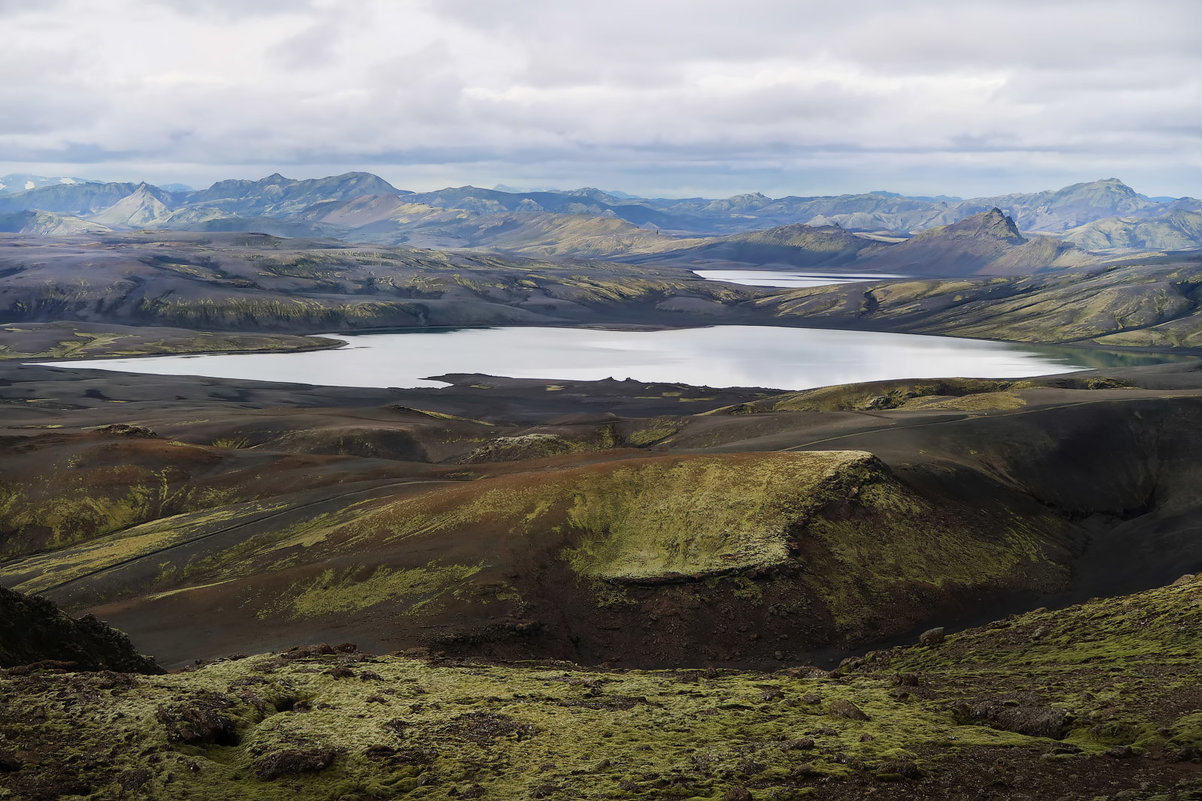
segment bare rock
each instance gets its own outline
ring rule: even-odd
[[[321,771],[328,767],[337,755],[337,750],[330,748],[310,748],[308,749],[296,749],[273,752],[260,757],[254,764],[255,770],[261,780],[273,780],[281,777]]]
[[[168,741],[192,745],[237,745],[239,741],[235,721],[224,713],[236,704],[232,698],[218,693],[206,693],[188,702],[157,709],[157,718],[164,725]]]
[[[854,720],[866,721],[870,720],[869,716],[853,703],[844,699],[836,699],[830,703],[828,710],[828,714],[833,717],[839,717]]]
[[[946,638],[944,627],[936,627],[925,631],[919,636],[919,645],[930,646],[937,645],[943,643]]]
[[[1041,704],[1032,698],[1024,697],[1017,699],[989,699],[970,704],[962,703],[952,711],[957,721],[963,724],[981,724],[998,729],[1036,737],[1044,737],[1060,740],[1067,734],[1073,718],[1067,711]]]

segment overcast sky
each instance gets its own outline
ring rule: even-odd
[[[570,188],[587,185],[653,195],[822,194],[878,190],[968,196],[1036,190],[1116,176],[1148,195],[1202,195],[1202,0],[826,0],[508,0],[0,0],[0,171],[204,185],[225,177],[311,177],[353,170],[372,170],[402,188],[422,190],[462,184]]]

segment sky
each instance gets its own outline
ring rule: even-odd
[[[592,186],[650,196],[813,195],[880,190],[968,197],[1040,190],[1115,176],[1148,195],[1202,195],[1202,4],[1199,0],[826,0],[509,0],[0,0],[0,172],[206,185],[223,178],[258,178],[276,172],[298,179],[366,169],[402,188],[420,191],[465,184],[529,189]]]

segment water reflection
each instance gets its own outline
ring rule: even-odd
[[[393,387],[442,386],[428,377],[450,373],[478,373],[521,378],[596,380],[609,377],[715,386],[753,386],[792,389],[885,379],[939,377],[1017,377],[1066,372],[1087,367],[1100,353],[1068,348],[1040,348],[989,341],[887,333],[751,326],[719,326],[659,331],[625,331],[571,328],[516,327],[350,336],[338,336],[349,344],[340,350],[285,354],[252,354],[79,361],[52,364],[131,372],[348,386]]]
[[[750,286],[782,288],[801,288],[906,278],[909,276],[888,274],[849,274],[805,272],[777,270],[693,270],[694,274],[703,279]]]

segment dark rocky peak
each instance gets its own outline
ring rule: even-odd
[[[942,237],[966,237],[999,239],[1014,244],[1021,244],[1027,241],[1020,232],[1013,219],[995,207],[990,210],[973,215],[950,225],[934,228],[916,235],[914,239]]]

